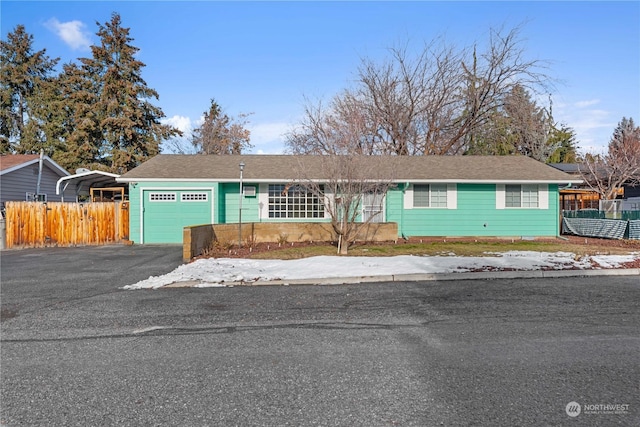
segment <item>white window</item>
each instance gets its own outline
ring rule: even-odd
[[[447,208],[448,191],[447,184],[417,184],[413,186],[413,208],[424,208],[428,207],[439,208]]]
[[[549,189],[547,184],[496,184],[496,209],[515,208],[542,209],[549,209]]]
[[[510,208],[538,208],[538,185],[505,185],[505,207]]]
[[[181,193],[181,201],[184,202],[207,202],[208,200],[208,193],[206,192],[191,192],[187,193]]]
[[[532,208],[536,208],[539,206],[538,199],[539,201],[538,189],[538,185],[522,185],[522,207]]]
[[[445,208],[451,210],[457,210],[457,183],[437,184],[414,184],[409,186],[404,192],[404,209],[425,208]]]
[[[153,192],[149,193],[149,201],[154,202],[175,202],[177,199],[176,193],[156,192]]]
[[[270,184],[268,187],[268,218],[324,218],[324,206],[322,201],[312,193],[301,186],[278,184]]]

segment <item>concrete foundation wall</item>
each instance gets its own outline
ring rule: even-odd
[[[242,235],[242,243],[248,245],[254,243],[299,242],[320,241],[325,242],[336,241],[334,232],[330,223],[243,223],[241,231]],[[194,257],[202,254],[204,250],[213,246],[214,242],[224,245],[238,245],[239,229],[238,224],[215,224],[184,227],[183,232],[183,258],[186,262]],[[357,241],[395,241],[398,237],[397,223],[372,223],[363,226],[358,236]]]

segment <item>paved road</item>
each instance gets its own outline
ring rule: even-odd
[[[84,426],[92,425],[251,426],[315,425],[319,426],[546,425],[640,425],[640,284],[637,277],[544,279],[411,283],[385,283],[364,285],[163,289],[155,291],[123,291],[119,287],[172,269],[181,262],[179,247],[120,247],[18,251],[2,252],[1,425]],[[566,407],[572,400],[580,404],[582,413],[575,418],[567,416]],[[611,415],[603,405],[617,405]]]

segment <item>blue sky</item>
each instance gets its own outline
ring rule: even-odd
[[[139,59],[146,64],[141,75],[150,87],[158,91],[160,98],[155,104],[163,110],[169,122],[186,131],[197,124],[213,97],[228,114],[252,113],[248,127],[252,132],[253,153],[280,153],[283,149],[284,134],[300,120],[305,96],[327,100],[351,85],[361,58],[384,58],[387,48],[406,42],[418,45],[441,36],[460,47],[486,41],[491,28],[522,26],[521,35],[526,58],[550,61],[548,74],[561,82],[552,95],[554,118],[575,129],[581,151],[602,151],[621,117],[631,117],[640,125],[640,1],[615,2],[550,2],[458,2],[352,2],[92,1],[3,1],[0,5],[2,39],[20,23],[33,35],[35,50],[46,48],[49,57],[60,57],[62,64],[91,55],[89,45],[99,43],[96,22],[108,22],[113,12],[120,13],[124,27],[130,28],[134,46],[140,48]]]

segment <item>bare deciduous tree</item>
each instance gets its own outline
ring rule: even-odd
[[[336,238],[339,254],[347,255],[349,246],[353,244],[362,231],[372,223],[382,221],[386,194],[393,184],[395,158],[384,156],[328,154],[320,156],[301,156],[299,168],[295,172],[298,178],[295,183],[323,202],[325,212],[329,215]],[[310,158],[320,163],[320,171],[308,164]],[[318,173],[324,179],[317,179]]]
[[[287,135],[289,150],[294,154],[375,154],[369,139],[368,130],[371,126],[370,118],[366,117],[366,111],[360,108],[357,102],[347,94],[343,96],[334,98],[329,106],[325,106],[320,100],[315,104],[307,100],[303,119],[299,125]]]
[[[373,119],[348,95],[335,98],[328,109],[320,101],[316,104],[307,103],[304,120],[299,127],[288,135],[292,150],[296,154],[315,154],[311,156],[300,156],[300,165],[294,173],[298,178],[295,182],[323,202],[325,212],[329,215],[338,246],[338,253],[345,254],[360,232],[372,222],[378,222],[382,220],[384,198],[393,181],[395,158],[387,156],[373,156],[374,152],[367,130],[371,127]]]
[[[412,56],[407,46],[389,49],[390,57],[381,63],[365,58],[359,67],[355,87],[335,97],[323,115],[331,116],[338,122],[347,123],[355,118],[360,121],[355,126],[362,131],[358,138],[359,144],[350,147],[362,153],[403,155],[444,154],[462,154],[476,132],[494,117],[496,109],[502,109],[506,96],[518,85],[535,93],[550,80],[542,71],[544,64],[541,60],[526,60],[519,36],[520,28],[515,28],[505,34],[501,31],[492,31],[486,50],[479,55],[475,46],[471,49],[456,49],[439,41],[427,44],[416,56]],[[287,142],[289,151],[300,153],[315,153],[324,149],[312,132],[305,135],[305,124],[314,123],[322,109],[309,105],[299,132]]]
[[[624,184],[640,184],[640,127],[636,127],[632,118],[623,118],[615,130],[608,146],[608,152],[603,156],[588,155],[581,170],[583,177],[588,185],[604,199],[615,199],[618,191]]]
[[[407,47],[390,49],[390,59],[382,64],[378,64],[371,60],[364,60],[358,71],[358,87],[352,91],[351,98],[358,101],[361,109],[367,113],[373,125],[370,130],[371,151],[381,154],[412,155],[425,154],[438,154],[447,150],[443,145],[453,131],[451,126],[455,122],[459,92],[458,84],[463,80],[460,65],[463,58],[449,46],[439,46],[434,43],[426,46],[415,59],[410,57]]]

